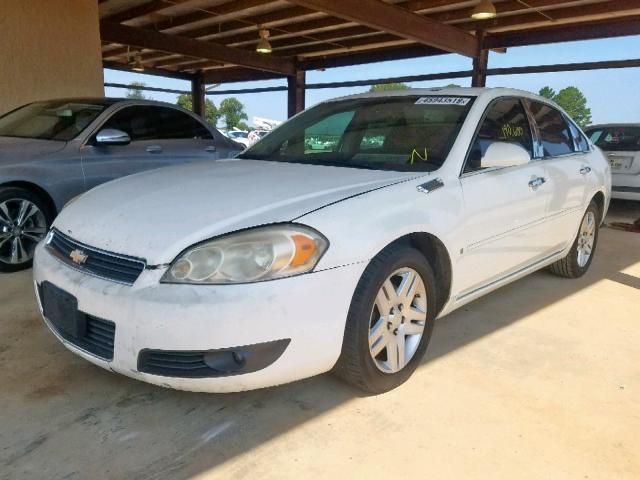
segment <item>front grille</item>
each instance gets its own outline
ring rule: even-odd
[[[129,285],[133,284],[145,268],[144,260],[107,252],[85,245],[70,238],[53,229],[47,241],[47,248],[60,260],[76,269],[102,278]],[[74,255],[79,261],[77,262],[73,260]]]

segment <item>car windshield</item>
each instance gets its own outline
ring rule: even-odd
[[[0,136],[63,141],[68,141],[74,138],[86,128],[108,105],[107,103],[76,101],[61,101],[39,102],[29,104],[8,113],[0,118]]]
[[[640,151],[640,126],[612,126],[601,128],[597,127],[586,132],[594,144],[603,150],[608,151]]]
[[[364,98],[324,103],[306,111],[280,126],[242,154],[239,158],[382,170],[405,171],[433,171],[442,166],[457,136],[473,102],[473,97],[432,95],[428,96],[412,95],[408,96]]]

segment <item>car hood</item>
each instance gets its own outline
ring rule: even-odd
[[[293,220],[309,212],[352,196],[416,177],[416,173],[404,173],[235,159],[165,168],[131,176],[97,187],[66,207],[55,221],[54,227],[82,243],[108,251],[146,259],[149,265],[169,263],[184,249],[196,243],[218,235],[253,226]]]
[[[43,156],[54,153],[62,149],[66,146],[66,142],[49,140],[30,139],[10,137],[4,137],[0,136],[0,165],[7,165],[19,163],[26,161],[34,160]]]

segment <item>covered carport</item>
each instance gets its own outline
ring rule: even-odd
[[[408,81],[469,78],[472,86],[484,86],[488,75],[500,75],[640,67],[640,58],[553,65],[534,65],[522,67],[488,69],[488,58],[491,53],[498,54],[512,47],[640,34],[640,1],[495,1],[495,18],[473,19],[477,1],[453,2],[419,0],[383,2],[378,0],[333,2],[312,0],[211,2],[201,3],[164,1],[106,1],[100,3],[100,28],[103,64],[108,68],[149,73],[191,80],[195,110],[201,113],[205,95],[257,92],[287,91],[289,116],[304,108],[306,89],[330,88]],[[425,64],[438,65],[438,56],[450,53],[460,54],[469,58],[469,69],[407,77],[365,78],[359,81],[306,84],[306,71],[411,58],[424,58]],[[286,78],[287,86],[234,89],[223,85],[229,82]],[[262,35],[267,37],[270,52],[260,54],[256,51]],[[223,84],[213,91],[205,91],[205,84]]]
[[[322,478],[342,476],[358,478],[407,477],[464,478],[639,478],[640,334],[640,236],[604,228],[591,272],[573,283],[540,271],[439,320],[426,358],[409,383],[382,396],[365,397],[327,374],[280,387],[238,394],[218,395],[187,393],[158,388],[98,369],[65,350],[42,324],[32,291],[31,271],[0,276],[0,478],[110,478]],[[640,34],[640,1],[495,1],[496,17],[482,21],[470,18],[478,1],[306,1],[102,0],[97,3],[53,0],[28,11],[21,6],[0,13],[3,71],[0,75],[0,113],[35,98],[102,94],[102,67],[155,74],[191,81],[195,110],[202,114],[205,95],[245,91],[227,83],[282,78],[283,86],[255,86],[255,93],[287,90],[289,115],[305,108],[305,90],[401,81],[467,79],[481,87],[489,75],[640,67],[640,59],[488,69],[488,56],[516,46]],[[407,77],[398,75],[327,84],[307,84],[304,72],[394,59],[423,58],[430,64],[449,52],[468,57],[469,69]],[[615,206],[607,221],[632,221],[640,215],[637,206]],[[269,30],[270,53],[256,53],[260,30]],[[208,84],[223,84],[207,93]]]

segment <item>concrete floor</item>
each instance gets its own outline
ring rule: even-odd
[[[327,374],[281,387],[239,394],[215,395],[186,393],[162,389],[106,372],[71,354],[42,326],[31,291],[30,272],[1,276],[0,284],[0,479],[264,478],[410,478],[567,479],[640,479],[640,234],[603,229],[593,266],[586,276],[573,282],[540,272],[506,287],[438,321],[425,362],[400,389],[375,397],[364,397]],[[611,216],[634,219],[640,216],[640,204],[615,203]]]

